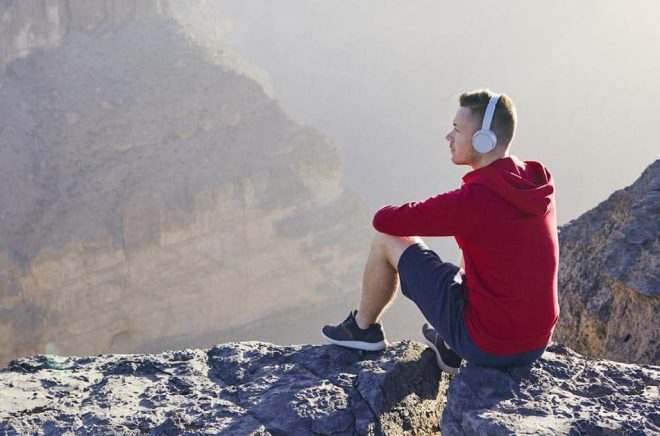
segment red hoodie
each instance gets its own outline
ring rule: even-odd
[[[541,348],[548,344],[559,315],[557,292],[558,244],[553,180],[551,174],[541,163],[533,161],[521,161],[513,155],[495,161],[489,165],[466,174],[460,189],[438,195],[422,201],[381,208],[373,217],[373,227],[381,232],[399,236],[454,236],[463,253],[465,268],[464,286],[467,302],[465,317],[466,326],[472,339],[482,350],[494,354],[510,354]]]

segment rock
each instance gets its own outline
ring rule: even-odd
[[[437,433],[449,376],[438,371],[432,352],[418,343],[404,341],[393,344],[384,352],[363,352],[330,345],[318,346],[304,345],[283,347],[261,342],[228,343],[207,349],[170,351],[154,355],[112,355],[64,358],[40,355],[14,360],[7,369],[0,370],[0,433],[4,434],[66,431],[111,434],[177,434],[183,432],[197,432],[207,434],[422,434]]]
[[[157,354],[111,355],[84,357],[32,356],[14,360],[0,372],[0,434],[29,434],[47,431],[104,434],[177,434],[185,432],[200,434],[334,434],[344,435],[437,434],[507,435],[512,434],[658,434],[660,430],[660,366],[627,364],[587,358],[560,344],[552,344],[540,359],[528,366],[502,370],[467,364],[456,377],[439,372],[432,352],[419,343],[409,341],[395,342],[383,352],[363,352],[330,345],[278,346],[260,341],[225,343],[210,348],[169,351]]]
[[[441,431],[443,435],[580,434],[660,434],[660,366],[636,365],[586,358],[559,344],[552,344],[542,357],[531,365],[505,370],[468,365],[451,381],[447,393],[447,401],[442,417]]]
[[[660,159],[648,167],[634,184],[613,194],[598,206],[560,228],[559,239],[560,247],[559,288],[560,318],[553,338],[586,355],[620,361],[656,364],[660,363],[660,325],[657,321],[660,306]]]

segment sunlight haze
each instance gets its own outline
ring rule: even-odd
[[[660,29],[657,18],[660,6],[653,2],[563,1],[548,3],[517,1],[502,2],[368,1],[267,1],[223,0],[218,3],[234,26],[229,38],[241,54],[269,74],[278,100],[294,119],[320,128],[336,142],[342,154],[348,185],[363,195],[374,210],[382,205],[418,200],[458,186],[461,177],[469,168],[452,166],[445,136],[451,127],[461,91],[484,88],[508,94],[518,107],[518,128],[511,150],[517,157],[542,161],[554,175],[557,191],[559,224],[564,224],[607,198],[610,193],[632,183],[659,154],[653,127],[660,124],[658,73],[660,65]]]

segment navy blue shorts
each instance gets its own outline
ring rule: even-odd
[[[546,347],[515,354],[497,355],[482,351],[472,340],[465,325],[464,316],[466,302],[462,282],[463,276],[459,266],[443,261],[435,252],[422,243],[416,243],[408,247],[402,254],[397,265],[402,293],[415,303],[429,323],[452,349],[466,361],[479,365],[495,367],[506,367],[526,365],[541,357]]]

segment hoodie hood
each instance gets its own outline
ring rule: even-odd
[[[554,185],[551,174],[541,163],[534,161],[522,161],[514,156],[508,156],[497,160],[485,167],[467,173],[462,179],[465,184],[478,184],[484,186],[524,212],[533,215],[545,215],[549,210],[554,192]]]

